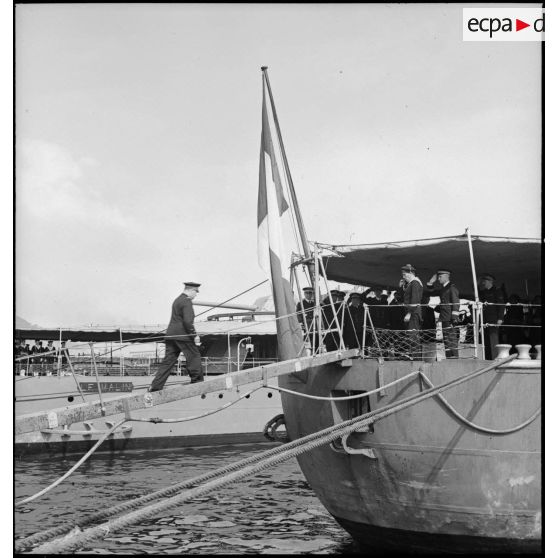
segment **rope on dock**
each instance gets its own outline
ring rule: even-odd
[[[468,420],[453,407],[442,395],[438,395],[437,397],[454,417],[472,429],[481,432],[494,435],[504,435],[514,433],[524,428],[533,422],[541,413],[541,407],[525,421],[514,427],[507,429],[492,429],[480,426]],[[430,389],[434,386],[427,377],[421,372],[419,372],[421,378]]]
[[[162,502],[159,502],[105,523],[82,531],[77,527],[69,534],[64,537],[42,545],[33,549],[31,553],[61,553],[83,548],[87,543],[134,524],[221,487],[287,460],[300,454],[326,444],[390,415],[438,394],[445,390],[458,385],[513,360],[518,355],[512,355],[507,358],[418,394],[413,395],[370,412],[309,435],[270,451],[277,451],[276,455],[264,457],[266,453],[253,457],[258,460],[254,465],[244,466],[238,471],[230,473],[232,469],[241,466],[241,462],[221,469],[229,473],[223,477],[178,494]],[[130,502],[133,504],[141,499]]]

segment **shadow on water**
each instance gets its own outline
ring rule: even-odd
[[[98,541],[76,553],[191,554],[360,554],[359,547],[328,513],[313,493],[293,459],[175,508]],[[259,445],[192,448],[177,450],[137,451],[95,455],[62,484],[49,493],[15,512],[16,538],[24,537],[68,521],[78,521],[99,510],[152,492],[268,449]],[[15,499],[27,497],[39,491],[62,475],[78,460],[78,455],[59,460],[45,457],[26,458],[15,463]]]

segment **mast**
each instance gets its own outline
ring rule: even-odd
[[[307,237],[299,206],[293,183],[291,174],[287,159],[275,105],[266,66],[262,66],[261,68],[270,100],[271,107],[280,147],[282,159],[284,163],[289,190],[293,203],[293,207],[298,228],[305,259],[309,260],[311,256]],[[313,283],[314,272],[314,263],[307,263],[311,281]]]

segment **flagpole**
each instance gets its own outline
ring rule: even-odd
[[[279,142],[282,157],[285,167],[288,185],[293,203],[293,207],[298,226],[305,259],[309,259],[311,256],[307,237],[296,195],[285,150],[274,101],[267,72],[268,67],[262,66],[261,68],[269,96],[275,125]],[[311,281],[313,281],[314,269],[313,263],[307,263]]]

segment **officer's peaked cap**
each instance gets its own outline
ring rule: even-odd
[[[408,272],[416,272],[416,270],[411,264],[407,264],[401,267],[402,272],[403,271]]]
[[[198,288],[202,285],[200,283],[192,282],[184,282],[185,289],[186,288]]]

